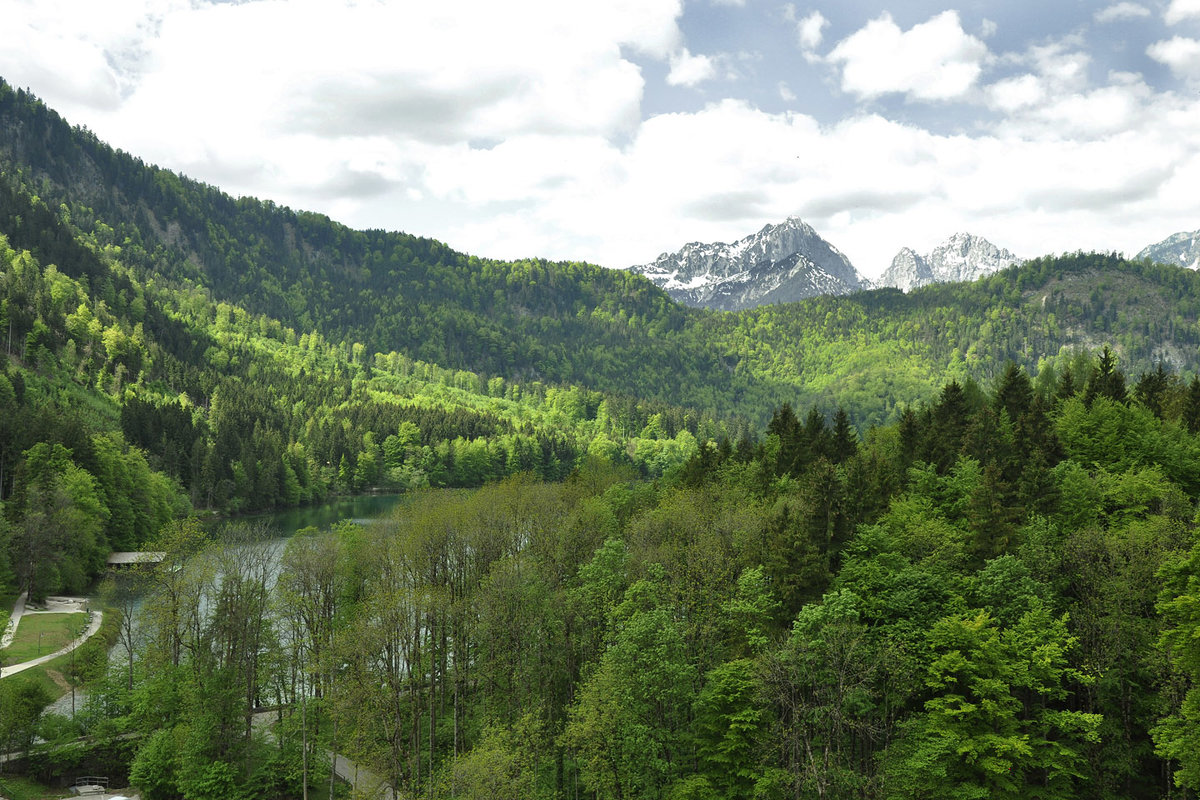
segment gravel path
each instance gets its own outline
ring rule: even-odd
[[[101,625],[103,614],[99,611],[92,611],[90,624],[83,635],[65,647],[51,654],[15,665],[0,668],[0,679],[4,678],[41,664],[68,653],[77,648],[98,631]],[[57,609],[53,612],[49,611],[45,613],[58,613]],[[38,613],[26,611],[27,614]]]
[[[24,612],[27,595],[27,592],[22,592],[18,597],[15,604],[6,629],[0,637],[0,650],[10,645],[14,637],[17,625]]]

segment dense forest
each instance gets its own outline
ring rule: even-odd
[[[196,510],[235,512],[290,506],[367,490],[478,485],[510,474],[531,473],[545,480],[562,480],[586,453],[617,459],[650,478],[678,468],[694,453],[699,439],[747,437],[748,426],[715,421],[684,409],[571,387],[524,384],[439,367],[396,353],[367,355],[361,344],[332,344],[316,332],[302,334],[228,304],[212,303],[202,291],[162,293],[109,265],[99,297],[90,295],[87,282],[13,249],[0,233],[0,327],[6,331],[4,368],[0,372],[0,509],[0,590],[13,579],[35,596],[81,590],[99,570],[110,550],[137,550],[167,522]]]
[[[1200,492],[1200,275],[1099,253],[1044,257],[974,283],[869,292],[725,314],[679,307],[644,279],[586,264],[488,261],[408,234],[351,231],[323,217],[227,195],[111,149],[23,92],[0,87],[0,596],[89,591],[111,550],[165,551],[167,566],[103,585],[104,602],[124,620],[111,673],[95,682],[77,720],[43,719],[18,677],[0,681],[0,745],[31,752],[29,770],[58,777],[100,752],[151,800],[294,797],[331,788],[328,752],[342,753],[409,796],[435,798],[1188,798],[1200,791],[1200,556],[1195,499]],[[268,532],[235,521],[210,537],[213,519],[373,490],[407,491],[408,500],[386,524],[306,532],[273,549]],[[55,749],[83,734],[87,748]]]
[[[845,415],[777,408],[761,441],[750,447],[708,441],[671,477],[645,482],[628,467],[590,457],[562,483],[522,475],[472,491],[419,491],[385,524],[304,531],[280,550],[247,525],[231,526],[214,542],[188,521],[165,526],[155,544],[175,567],[144,573],[141,633],[124,644],[130,656],[96,687],[77,729],[128,757],[131,780],[149,798],[300,797],[304,779],[325,797],[332,749],[416,798],[779,798],[1188,798],[1200,791],[1200,675],[1196,647],[1200,568],[1194,499],[1200,487],[1200,384],[1157,369],[1129,381],[1106,348],[1080,374],[1068,365],[1054,383],[1038,387],[1014,363],[988,388],[950,381],[933,402],[905,409],[897,422],[858,436]],[[271,708],[269,728],[251,722],[255,708]]]

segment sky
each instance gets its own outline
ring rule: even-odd
[[[959,230],[975,233],[1024,258],[1083,249],[1133,253],[1173,233],[1200,229],[1200,0],[894,2],[739,0],[402,0],[0,0],[0,75],[118,148],[227,191],[326,214],[355,228],[381,228],[437,238],[458,250],[485,257],[571,259],[617,268],[648,262],[691,241],[733,241],[790,216],[801,216],[870,278],[879,275],[903,246],[925,253]]]

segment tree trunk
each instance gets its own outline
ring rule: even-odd
[[[337,764],[337,746],[336,742],[337,728],[337,715],[335,712],[333,720],[331,742],[330,746],[331,750],[331,771],[329,785],[329,800],[334,800],[334,789],[336,776],[337,772],[336,768]]]

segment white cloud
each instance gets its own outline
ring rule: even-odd
[[[139,43],[160,23],[164,14],[180,10],[183,2],[146,0],[113,0],[103,3],[81,3],[70,0],[7,0],[3,9],[4,24],[0,28],[0,74],[14,84],[36,86],[64,106],[110,110],[115,108],[139,71],[145,55]]]
[[[462,216],[484,220],[461,225],[441,236],[474,252],[515,256],[531,249],[496,251],[502,238],[541,243],[533,252],[595,259],[612,267],[644,262],[687,241],[730,241],[790,214],[800,214],[869,274],[879,274],[899,248],[922,234],[937,241],[955,230],[988,231],[997,243],[1024,255],[1088,248],[1136,250],[1176,223],[1182,231],[1194,205],[1180,200],[1187,195],[1179,176],[1200,173],[1200,104],[1119,94],[1117,84],[1084,96],[1074,113],[1160,118],[1161,126],[1086,131],[1077,138],[1060,114],[1056,123],[975,135],[937,135],[872,114],[824,127],[805,114],[768,114],[737,100],[715,103],[696,113],[667,114],[645,121],[628,147],[618,148],[599,140],[579,140],[548,159],[558,168],[536,166],[542,145],[528,145],[526,157],[502,168],[500,147],[455,165],[459,188],[439,184],[439,193],[461,194],[475,202],[513,202],[538,197],[526,210],[505,216],[503,225],[480,213]],[[621,230],[620,238],[597,234],[596,219],[604,219],[603,230]],[[476,194],[481,174],[493,195]],[[522,175],[526,163],[535,174]],[[1166,198],[1182,204],[1168,208]]]
[[[1032,47],[1019,61],[1032,66],[1051,91],[1059,94],[1084,90],[1088,86],[1091,57],[1083,48],[1077,37],[1068,37],[1063,39]]]
[[[96,4],[59,0],[9,1],[0,50],[0,74],[15,85],[34,87],[53,106],[117,146],[237,192],[300,195],[316,187],[379,190],[379,181],[416,182],[425,170],[418,156],[430,147],[500,142],[521,136],[622,137],[635,130],[640,118],[644,78],[626,51],[664,60],[681,51],[680,0],[625,0],[583,7],[551,0],[459,0],[455,2],[386,4],[361,0],[261,0],[219,5],[198,0],[120,0]],[[360,164],[362,147],[382,154],[370,164]],[[704,61],[689,64],[693,80]]]
[[[1008,122],[1002,129],[1031,138],[1036,135],[1083,143],[1094,141],[1134,129],[1140,124],[1144,111],[1145,88],[1143,84],[1131,85],[1110,85],[1081,93],[1050,97],[1046,103],[1031,110],[1024,118]]]
[[[991,38],[997,33],[998,29],[997,23],[990,19],[984,18],[980,25],[980,35],[984,38]]]
[[[796,23],[797,39],[800,46],[804,51],[814,51],[822,44],[824,28],[830,23],[819,11],[814,11]]]
[[[704,55],[694,55],[685,48],[670,57],[670,70],[666,80],[669,85],[693,87],[716,76],[717,72],[713,59]]]
[[[956,11],[946,11],[903,32],[887,12],[839,43],[826,59],[842,67],[841,85],[843,90],[865,98],[870,98],[890,93],[902,93],[913,99],[932,101],[960,98],[973,88],[988,57],[988,50],[981,40],[964,32]]]
[[[1074,36],[1029,48],[1026,53],[1008,56],[1008,61],[1031,70],[985,87],[984,96],[989,107],[1005,114],[993,131],[1015,138],[1092,141],[1139,127],[1147,117],[1147,104],[1153,99],[1153,91],[1137,73],[1113,72],[1108,75],[1106,85],[1094,86],[1090,81],[1091,58],[1081,47],[1079,38]]]
[[[741,100],[727,100],[696,111],[644,118],[642,73],[631,53],[668,65],[676,78],[724,78],[732,62],[745,78],[760,73],[763,96],[818,102],[819,81],[765,72],[769,62],[690,54],[680,33],[680,0],[632,0],[588,6],[552,0],[385,4],[366,0],[266,0],[216,5],[198,0],[1,0],[0,74],[127,151],[229,189],[331,214],[357,227],[405,229],[484,256],[578,258],[616,266],[642,262],[690,240],[730,240],[799,212],[866,272],[878,275],[901,245],[936,242],[955,230],[973,230],[1025,256],[1089,247],[1132,251],[1175,230],[1195,229],[1193,194],[1200,177],[1200,99],[1191,92],[1157,92],[1136,75],[1112,74],[1096,86],[1086,41],[1071,37],[1004,57],[1004,79],[980,85],[992,55],[950,11],[904,32],[886,15],[836,45],[831,57],[844,91],[867,99],[892,92],[921,100],[970,99],[985,103],[993,116],[957,135],[938,134],[871,114],[818,123],[816,114],[766,113]],[[1184,75],[1194,75],[1195,40],[1179,38],[1153,44],[1151,55]],[[808,40],[796,26],[797,45],[824,48],[829,25],[813,11]]]
[[[1200,0],[1172,0],[1164,15],[1164,18],[1167,24],[1173,25],[1191,18],[1200,17]]]
[[[1200,79],[1200,40],[1176,36],[1171,39],[1155,42],[1147,48],[1147,54],[1152,58],[1168,66],[1176,76],[1191,79]]]
[[[1046,98],[1046,90],[1042,81],[1035,75],[1026,74],[1000,81],[988,87],[988,95],[992,106],[1007,113],[1012,113],[1021,109],[1037,105]]]
[[[1138,3],[1125,1],[1116,3],[1096,12],[1094,19],[1100,23],[1108,23],[1132,20],[1150,16],[1152,12],[1146,7]]]

